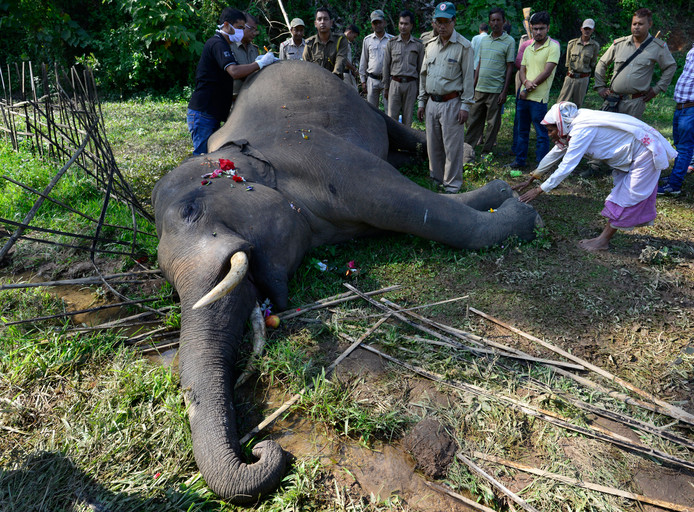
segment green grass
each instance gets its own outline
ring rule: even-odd
[[[595,236],[605,224],[599,213],[611,185],[609,177],[587,180],[572,175],[557,190],[534,201],[546,224],[532,243],[512,240],[485,250],[470,253],[401,234],[312,249],[290,283],[290,308],[345,291],[345,281],[365,290],[397,284],[405,286],[387,298],[409,307],[464,295],[467,299],[418,311],[423,315],[544,357],[555,356],[466,312],[466,304],[474,306],[581,356],[646,390],[691,409],[691,383],[694,375],[692,290],[694,246],[694,188],[688,178],[682,198],[659,198],[656,225],[616,236],[611,254],[585,255],[574,246],[577,239]],[[90,506],[116,510],[236,510],[215,498],[197,472],[177,375],[123,347],[117,334],[73,335],[62,319],[35,326],[23,325],[0,330],[0,510],[88,510]],[[250,383],[256,395],[238,397],[243,432],[273,409],[263,395],[284,396],[315,384],[289,416],[305,417],[335,440],[378,448],[396,441],[419,419],[432,415],[445,425],[463,451],[483,451],[572,476],[637,492],[632,482],[634,468],[643,465],[657,473],[654,463],[529,417],[497,400],[427,383],[398,367],[386,365],[384,370],[339,372],[332,384],[322,378],[323,371],[346,346],[339,332],[356,338],[375,322],[376,309],[360,301],[310,314],[311,324],[295,318],[270,333],[266,352],[258,364],[259,383]],[[483,357],[417,342],[413,336],[428,336],[403,325],[388,322],[367,340],[387,353],[450,378],[482,387],[499,396],[509,396],[568,417],[579,426],[591,422],[589,416],[558,398],[557,391],[665,427],[669,418],[632,408],[624,402],[584,388],[541,367]],[[119,166],[145,202],[156,179],[185,159],[191,146],[185,123],[185,100],[147,98],[121,102],[107,101],[102,105],[109,138]],[[402,510],[407,505],[397,496],[381,501],[344,482],[350,467],[337,468],[314,453],[298,454],[280,489],[256,508],[260,510]],[[485,467],[507,483],[524,482],[520,494],[541,510],[636,510],[632,503],[541,479],[521,480],[519,473],[486,463]],[[63,301],[52,292],[34,291],[0,291],[0,315],[7,321],[63,311]],[[503,154],[510,145],[514,102],[508,101],[496,153],[488,160],[467,165],[465,188],[475,188],[496,177],[517,183],[502,166],[514,157]],[[42,189],[57,167],[23,152],[15,154],[0,145],[0,161],[5,171]],[[486,483],[458,463],[451,465],[445,482],[493,508],[504,507]],[[83,208],[98,213],[99,194],[76,174],[67,178],[58,193]],[[19,246],[11,271],[65,257],[68,265],[82,255]],[[650,102],[644,119],[671,138],[672,90]],[[32,202],[7,184],[1,186],[0,215],[19,219]],[[45,204],[38,221],[58,229],[80,222]],[[649,434],[641,437],[656,448],[691,460],[693,454]],[[425,164],[403,171],[415,182],[428,186]],[[170,285],[159,291],[158,307],[172,302]],[[174,329],[180,324],[180,312],[175,308],[164,321]],[[353,260],[360,272],[347,277],[344,270]],[[597,95],[590,92],[586,107],[598,107]],[[142,249],[154,260],[154,241]],[[128,215],[114,211],[114,218],[127,224]],[[529,381],[531,377],[551,387],[550,391]],[[315,263],[324,262],[328,270],[320,271]],[[675,429],[691,438],[691,430]]]

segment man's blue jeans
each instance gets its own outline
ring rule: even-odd
[[[694,107],[690,107],[682,110],[675,110],[673,121],[673,136],[678,155],[675,161],[674,166],[668,178],[668,184],[675,190],[680,190],[681,188],[694,152]]]
[[[193,154],[198,155],[207,153],[207,142],[212,133],[218,129],[221,123],[216,119],[208,114],[188,108],[187,113],[187,121],[188,129],[191,135],[194,147]]]
[[[515,161],[521,165],[525,165],[528,152],[530,129],[531,122],[535,128],[536,136],[536,159],[538,163],[549,151],[549,138],[547,130],[541,123],[547,112],[547,104],[528,100],[524,100],[519,98],[517,102],[518,122],[517,144],[515,149],[516,157]]]

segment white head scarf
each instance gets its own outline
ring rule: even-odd
[[[565,148],[568,144],[570,127],[573,120],[578,114],[577,106],[571,102],[559,102],[552,106],[540,123],[544,125],[556,125],[558,130],[559,140],[556,145],[561,149]]]

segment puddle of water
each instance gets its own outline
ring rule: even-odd
[[[343,485],[351,484],[353,478],[357,481],[366,495],[372,494],[383,499],[396,495],[405,500],[411,509],[426,512],[448,512],[467,511],[471,509],[453,498],[435,491],[426,485],[426,478],[415,472],[413,459],[396,444],[376,443],[371,449],[349,439],[333,437],[322,428],[316,428],[313,422],[306,418],[290,418],[276,423],[272,428],[273,437],[283,448],[297,457],[307,457],[318,458],[326,469],[334,474]]]

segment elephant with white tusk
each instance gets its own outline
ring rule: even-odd
[[[355,237],[391,232],[408,233],[470,251],[496,244],[513,235],[529,241],[542,220],[532,207],[519,202],[507,183],[497,180],[473,192],[453,195],[438,194],[414,184],[388,163],[388,157],[424,146],[424,134],[394,122],[363,101],[356,92],[332,74],[313,64],[301,61],[282,61],[248,77],[228,121],[210,140],[211,153],[189,159],[158,182],[152,196],[159,239],[159,264],[167,279],[174,285],[181,299],[180,379],[189,412],[196,463],[210,488],[225,500],[237,503],[251,503],[278,487],[285,469],[285,454],[276,442],[266,440],[255,447],[256,462],[244,462],[239,446],[233,397],[237,351],[247,319],[256,303],[268,297],[280,311],[288,306],[288,282],[311,247],[347,241]],[[221,165],[229,168],[233,161],[232,179],[216,171]]]

